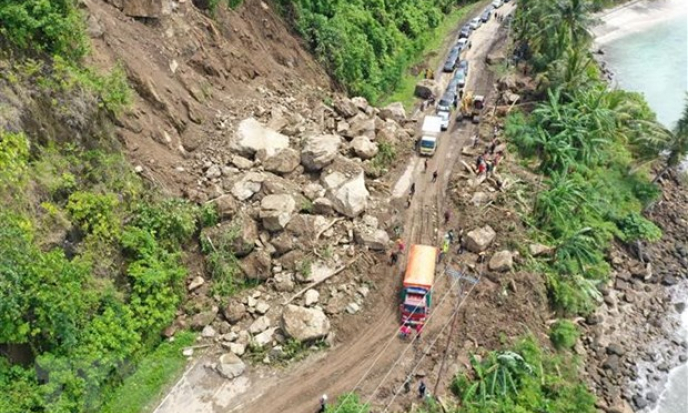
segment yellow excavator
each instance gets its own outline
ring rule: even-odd
[[[469,119],[476,124],[480,122],[480,116],[484,107],[485,96],[479,95],[475,95],[471,92],[466,92],[462,100],[460,109],[457,113],[456,121],[461,121],[464,119]]]

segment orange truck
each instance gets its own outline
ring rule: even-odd
[[[432,288],[434,283],[436,262],[438,250],[435,247],[415,244],[410,247],[409,256],[403,283],[401,310],[402,325],[411,326],[423,326],[430,312],[432,297]]]

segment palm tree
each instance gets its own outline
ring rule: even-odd
[[[571,42],[572,47],[577,49],[589,46],[592,40],[592,36],[589,30],[594,21],[590,18],[591,12],[591,4],[589,0],[566,0],[562,1],[554,2],[557,6],[558,11],[561,17],[562,30],[566,33]]]
[[[534,211],[534,215],[538,223],[542,226],[547,226],[551,224],[556,228],[570,221],[570,217],[579,206],[585,203],[586,195],[582,187],[579,182],[569,177],[566,171],[561,173],[557,172],[553,172],[549,178],[545,181],[549,188],[548,190],[541,193],[537,196]]]

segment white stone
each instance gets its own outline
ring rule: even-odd
[[[249,332],[252,334],[258,334],[266,330],[270,327],[271,323],[270,319],[266,316],[261,316],[252,323],[249,328]]]
[[[236,151],[243,156],[251,157],[260,152],[266,157],[270,157],[276,154],[280,150],[289,147],[289,138],[286,136],[268,128],[252,117],[240,122],[236,132],[234,138],[230,144],[231,149]]]
[[[305,306],[309,307],[317,303],[318,303],[320,295],[318,291],[313,289],[309,289],[304,295],[304,302]]]

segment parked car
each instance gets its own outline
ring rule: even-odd
[[[437,116],[441,118],[441,130],[443,131],[447,130],[449,125],[450,119],[451,116],[449,111],[443,110],[438,110],[436,114]]]
[[[466,76],[468,75],[469,65],[468,61],[466,60],[460,60],[457,65],[457,69],[460,71],[463,71]]]
[[[470,49],[472,45],[470,41],[466,38],[460,38],[457,42],[455,47],[460,47],[458,48],[462,51],[465,50]]]
[[[451,112],[453,105],[457,95],[451,91],[447,91],[438,102],[436,108],[437,112],[446,111]]]
[[[499,8],[503,5],[503,1],[501,0],[494,0],[491,5],[495,8]]]
[[[459,80],[452,77],[445,91],[445,93],[448,92],[458,93],[458,89],[460,89],[459,82]]]
[[[445,62],[443,69],[444,72],[452,72],[455,70],[457,62],[459,57],[459,53],[458,52],[454,52],[452,51]]]
[[[480,18],[483,23],[484,23],[488,22],[491,16],[492,12],[491,8],[490,10],[485,10],[481,16]]]
[[[457,80],[457,86],[461,88],[465,86],[466,79],[466,75],[462,70],[461,72],[460,70],[455,72],[453,79]]]
[[[467,24],[463,26],[462,27],[459,34],[459,39],[463,38],[467,38],[471,35],[473,30],[470,26],[471,25]]]
[[[479,28],[482,23],[483,22],[479,19],[481,18],[473,18],[469,23],[471,29],[475,30]]]

